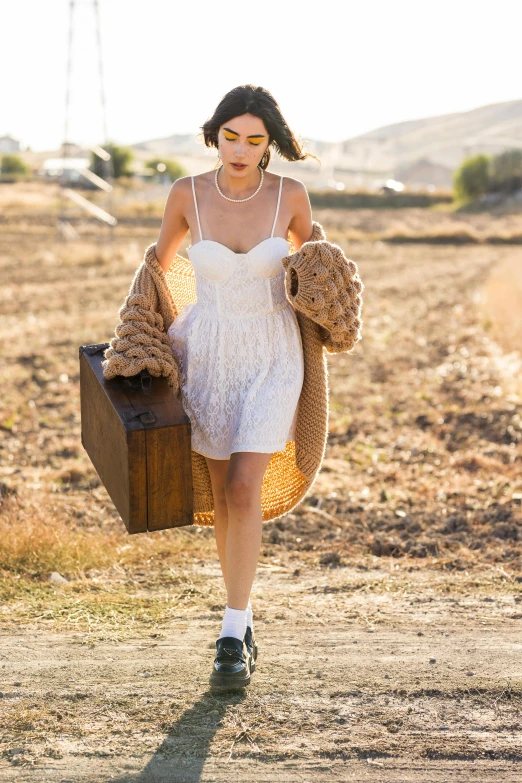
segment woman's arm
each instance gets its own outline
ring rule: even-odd
[[[173,259],[187,234],[189,227],[185,217],[188,196],[191,192],[190,177],[184,177],[175,181],[170,188],[165,207],[160,231],[155,250],[156,256],[164,272],[167,272]]]
[[[296,250],[300,249],[302,245],[310,239],[313,230],[311,206],[306,188],[302,182],[293,178],[289,178],[292,184],[289,194],[289,199],[292,215],[289,227],[289,231],[292,242]]]

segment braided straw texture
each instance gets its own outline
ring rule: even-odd
[[[285,284],[287,295],[294,307],[302,338],[304,361],[304,379],[299,402],[294,441],[289,441],[284,450],[273,454],[264,475],[261,492],[262,520],[267,521],[280,517],[298,505],[310,490],[321,467],[325,452],[328,432],[328,378],[326,354],[351,349],[359,335],[360,296],[362,289],[354,263],[343,256],[341,249],[327,242],[322,226],[314,221],[312,235],[297,253],[291,244],[290,255],[283,260],[286,269]],[[197,300],[195,276],[190,261],[176,254],[166,274],[157,260],[154,242],[146,249],[144,259],[137,271],[125,301],[119,311],[120,322],[102,363],[104,376],[109,379],[117,375],[132,375],[146,367],[153,376],[165,375],[174,393],[179,396],[181,379],[179,370],[171,351],[166,332],[183,307]],[[214,505],[209,471],[204,456],[191,451],[195,525],[210,526],[214,525]],[[333,279],[338,299],[344,303],[339,309],[334,296],[325,285]],[[318,308],[315,300],[322,301],[322,306]],[[329,320],[331,312],[336,320]]]

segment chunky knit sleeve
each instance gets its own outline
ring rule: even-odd
[[[115,336],[110,341],[110,346],[105,350],[102,365],[104,377],[110,379],[118,375],[127,376],[138,374],[141,370],[146,369],[155,377],[165,376],[175,395],[180,393],[180,372],[171,350],[168,336],[165,329],[160,297],[164,295],[162,291],[158,294],[157,285],[148,263],[147,253],[153,252],[153,245],[146,249],[146,257],[137,270],[131,284],[129,292],[118,312],[120,322],[115,329]]]
[[[283,265],[286,269],[285,288],[287,297],[295,308],[305,314],[320,326],[321,341],[329,353],[349,352],[361,338],[361,326],[362,294],[364,287],[359,275],[356,263],[345,256],[341,248],[323,239],[314,242],[312,234],[312,240],[304,243],[299,251],[283,259]]]

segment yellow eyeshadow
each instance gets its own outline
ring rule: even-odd
[[[238,135],[237,135],[225,130],[223,133],[226,139],[229,140],[236,140],[238,139]],[[262,139],[258,139],[260,140],[250,140],[250,144],[254,145],[252,146],[257,146],[261,143]]]

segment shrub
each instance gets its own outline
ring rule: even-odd
[[[134,154],[130,148],[125,147],[109,142],[109,143],[100,145],[111,155],[111,161],[106,162],[93,152],[91,155],[91,161],[89,167],[94,173],[104,179],[107,179],[111,174],[115,178],[134,175],[130,165],[134,158]],[[112,173],[111,170],[111,163],[112,161]]]
[[[2,175],[7,174],[28,174],[31,170],[19,156],[11,154],[2,155],[0,162],[0,172]]]
[[[490,171],[490,183],[489,190],[495,192],[511,193],[522,188],[522,149],[509,149],[493,157],[491,162]]]
[[[489,184],[489,177],[491,158],[484,154],[479,154],[472,157],[465,159],[455,173],[454,178],[454,195],[457,200],[470,200],[478,197],[488,192]]]
[[[177,161],[173,159],[169,159],[153,158],[145,163],[146,168],[150,169],[161,178],[166,178],[171,182],[173,182],[179,178],[185,176],[186,172],[182,165]]]

